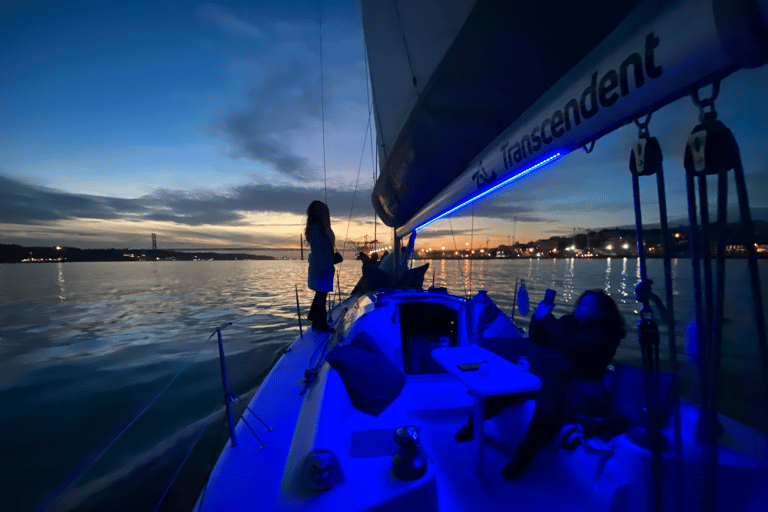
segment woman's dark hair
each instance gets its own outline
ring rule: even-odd
[[[594,295],[598,302],[599,309],[605,314],[604,317],[610,324],[620,332],[620,339],[624,338],[626,334],[625,321],[615,301],[602,289],[591,289],[583,292],[576,302],[577,306],[586,295]]]
[[[310,227],[314,224],[320,225],[323,229],[326,235],[331,240],[331,244],[334,245],[335,241],[335,237],[330,225],[330,214],[328,206],[323,201],[315,200],[307,207],[307,223],[305,229],[305,236],[308,241],[310,238]]]

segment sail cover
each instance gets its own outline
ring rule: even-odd
[[[638,4],[640,0],[597,0],[546,2],[518,2],[490,0],[362,0],[361,8],[373,93],[381,174],[372,193],[373,206],[384,223],[392,228],[402,226],[433,197],[456,178],[478,154],[608,35]]]

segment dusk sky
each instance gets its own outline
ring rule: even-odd
[[[325,155],[327,196],[338,241],[374,236],[370,194],[373,184],[367,80],[359,12],[354,0],[323,1],[320,14],[317,1],[258,1],[252,2],[3,2],[0,6],[0,241],[28,246],[118,247],[147,248],[156,232],[159,248],[204,247],[296,247],[310,200],[325,200],[321,111],[325,113]],[[436,222],[419,235],[423,244],[449,245],[466,243],[498,245],[510,239],[527,240],[634,223],[628,157],[638,129],[627,126],[599,140],[591,155],[578,151],[524,179],[503,192],[476,205],[458,212],[452,219]],[[734,133],[740,144],[755,218],[768,219],[768,155],[768,66],[738,72],[724,81],[716,106],[721,119]],[[681,219],[686,216],[683,161],[685,141],[698,119],[698,111],[686,97],[654,113],[650,129],[664,150],[670,218]],[[642,195],[650,200],[644,214],[648,223],[658,222],[654,179],[645,178]],[[324,100],[321,104],[320,17],[322,25]],[[379,239],[389,244],[392,230],[378,223]]]

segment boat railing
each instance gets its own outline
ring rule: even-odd
[[[263,314],[263,309],[272,307],[285,293],[274,299],[271,304],[263,306],[255,313],[222,323],[206,338],[208,342],[216,335],[224,405],[222,409],[222,395],[218,396],[209,412],[189,425],[176,431],[169,437],[163,437],[155,447],[165,452],[173,450],[169,440],[175,443],[188,439],[192,440],[176,464],[161,468],[165,472],[171,474],[161,493],[157,481],[151,483],[156,487],[158,497],[151,510],[158,511],[172,492],[190,505],[184,509],[192,509],[199,489],[191,489],[186,483],[184,490],[172,491],[179,475],[194,473],[193,480],[203,487],[211,465],[209,460],[199,466],[206,466],[205,475],[199,474],[201,468],[187,468],[187,464],[203,457],[192,454],[198,447],[210,457],[211,451],[217,455],[227,438],[209,429],[226,415],[232,446],[236,446],[235,427],[237,419],[241,419],[264,449],[264,444],[249,421],[245,417],[246,409],[268,432],[272,428],[264,422],[233,389],[232,381],[237,383],[237,387],[247,389],[249,393],[254,392],[252,367],[257,361],[252,361],[238,372],[235,379],[231,380],[228,372],[222,331],[236,323],[241,323]],[[124,464],[125,455],[116,446],[125,444],[128,437],[140,436],[145,443],[145,436],[140,433],[146,429],[147,416],[156,416],[158,408],[163,406],[183,385],[184,376],[191,368],[204,363],[199,356],[210,344],[204,342],[183,367],[178,370],[138,406],[37,506],[35,512],[80,508],[97,510],[111,507],[105,503],[95,504],[88,500],[98,499],[92,483],[105,478],[101,472],[115,471],[109,464]],[[271,364],[275,364],[288,349],[281,350]],[[154,492],[146,488],[150,483],[142,480],[143,493]],[[204,443],[206,447],[200,448],[200,442],[207,433],[210,439]],[[162,462],[161,459],[151,461],[141,459],[142,464]],[[217,444],[217,449],[211,449],[208,444]],[[119,479],[126,477],[118,470]]]

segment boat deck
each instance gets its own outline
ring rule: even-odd
[[[301,343],[295,344],[267,379],[254,401],[254,409],[274,429],[259,434],[265,443],[264,449],[241,423],[238,427],[238,448],[227,446],[195,510],[286,510],[295,511],[335,510],[375,512],[413,510],[421,512],[496,511],[570,511],[647,510],[647,497],[653,494],[641,482],[651,482],[649,453],[619,436],[616,444],[602,451],[578,447],[574,452],[556,447],[543,449],[522,476],[511,482],[502,479],[501,468],[513,455],[533,413],[533,399],[514,405],[485,423],[483,477],[475,476],[476,442],[457,443],[453,435],[467,421],[473,402],[465,387],[451,374],[409,375],[401,394],[378,418],[355,409],[338,373],[325,364],[305,397],[298,395],[309,356],[328,336],[312,333]],[[734,504],[733,510],[763,511],[768,500],[765,486],[768,446],[765,436],[739,431],[728,421],[724,440],[735,446],[721,448],[718,502]],[[407,425],[417,426],[424,450],[430,462],[426,476],[409,483],[393,477],[390,459],[396,448],[393,437],[396,428]],[[307,487],[306,458],[311,453],[332,453],[337,459],[334,463],[338,476],[329,490],[321,491]],[[670,500],[664,509],[675,510],[673,483],[672,452],[665,455],[665,494]],[[696,460],[701,458],[693,445],[686,448],[686,474],[690,476],[702,469]],[[700,478],[686,478],[684,493],[691,498],[701,497]],[[694,414],[685,421],[690,431],[695,422]],[[694,498],[687,508],[700,508],[700,503]],[[735,495],[726,491],[738,487],[744,491]],[[736,446],[735,440],[749,440],[744,446]]]
[[[453,435],[466,421],[472,410],[472,401],[465,388],[448,374],[412,379],[411,386],[407,385],[401,398],[409,405],[405,405],[409,418],[420,427],[422,445],[435,468],[439,510],[448,512],[473,510],[492,511],[538,511],[542,510],[593,511],[598,504],[592,502],[577,489],[572,488],[573,478],[562,474],[564,468],[556,460],[557,452],[553,447],[542,450],[523,475],[513,482],[503,479],[501,469],[513,455],[516,447],[524,435],[523,425],[527,424],[535,404],[530,400],[505,410],[499,418],[485,421],[484,465],[482,478],[475,473],[476,441],[457,443]],[[439,390],[439,394],[425,395],[422,383]],[[518,424],[521,428],[510,431],[503,427]]]

